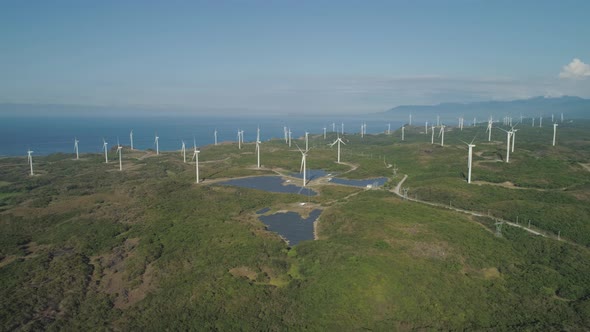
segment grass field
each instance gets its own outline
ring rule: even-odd
[[[262,170],[255,169],[254,144],[246,144],[240,151],[235,143],[204,147],[199,155],[202,184],[195,184],[194,164],[183,164],[180,152],[168,152],[157,156],[147,151],[124,151],[123,172],[115,161],[106,165],[101,155],[85,155],[76,162],[69,153],[34,158],[36,176],[30,177],[25,158],[0,158],[0,330],[308,330],[315,331],[338,330],[585,330],[590,324],[590,135],[590,121],[577,121],[559,125],[557,147],[551,147],[552,128],[534,128],[519,124],[514,152],[505,164],[506,133],[494,129],[490,143],[482,127],[451,128],[445,135],[445,146],[432,145],[423,127],[407,127],[403,143],[398,130],[391,135],[346,135],[341,158],[347,164],[336,164],[336,148],[328,146],[336,137],[311,136],[307,167],[335,172],[352,179],[385,176],[392,179],[383,189],[371,190],[313,182],[308,184],[321,195],[309,197],[216,185],[218,179],[265,174],[286,174],[299,171],[301,155],[294,145],[290,150],[281,139],[262,143]],[[274,210],[288,209],[303,201],[310,203],[298,209],[323,209],[317,225],[318,239],[290,247],[276,234],[266,231],[255,212],[267,206]],[[435,203],[446,204],[525,224],[530,220],[533,228],[553,237],[544,238],[504,224],[499,237],[492,218],[468,216],[454,211],[403,200],[389,191],[405,174],[409,196]],[[466,184],[467,148],[461,141],[471,141],[475,136],[473,184]],[[559,232],[563,241],[553,238]]]

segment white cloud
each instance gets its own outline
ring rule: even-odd
[[[590,76],[590,65],[583,62],[578,58],[574,58],[568,65],[564,66],[562,70],[559,75],[560,78],[575,79],[583,79]]]

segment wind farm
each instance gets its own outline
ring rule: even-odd
[[[581,196],[587,186],[590,146],[575,150],[569,146],[588,133],[589,121],[561,122],[561,146],[552,146],[553,128],[520,126],[518,153],[513,155],[515,126],[498,124],[490,136],[489,122],[464,127],[439,124],[440,144],[433,145],[435,128],[406,125],[391,133],[387,127],[382,133],[366,133],[364,127],[357,133],[323,132],[327,126],[317,125],[317,133],[302,131],[302,145],[289,146],[292,129],[279,128],[288,138],[279,137],[265,141],[263,151],[260,130],[265,127],[256,127],[256,140],[249,142],[243,138],[243,129],[238,130],[237,142],[226,141],[197,148],[194,140],[192,163],[186,163],[186,145],[183,139],[178,151],[161,151],[153,139],[155,150],[126,147],[118,144],[113,148],[119,161],[117,176],[106,166],[109,151],[107,140],[103,140],[102,154],[82,153],[76,163],[76,154],[37,156],[34,177],[31,156],[27,175],[14,164],[19,159],[2,160],[2,177],[15,184],[2,187],[18,191],[4,200],[2,210],[10,215],[12,210],[25,208],[18,184],[45,178],[53,179],[32,192],[35,201],[45,199],[45,188],[68,186],[87,178],[88,171],[100,175],[101,183],[120,182],[123,188],[139,182],[146,191],[166,189],[166,197],[144,199],[129,193],[129,204],[143,206],[153,199],[170,206],[197,199],[201,216],[215,216],[221,207],[231,214],[236,202],[228,198],[239,193],[247,197],[243,204],[251,204],[243,216],[230,217],[231,223],[224,238],[235,229],[256,229],[254,240],[239,240],[240,245],[253,245],[262,239],[278,251],[271,256],[284,261],[288,269],[273,268],[272,276],[261,284],[262,289],[280,281],[282,287],[312,277],[311,271],[297,278],[286,270],[304,264],[300,257],[280,254],[283,247],[289,252],[308,252],[303,257],[330,252],[329,246],[351,236],[362,246],[363,241],[384,241],[374,234],[363,240],[352,234],[368,231],[364,222],[372,217],[346,219],[363,211],[377,211],[393,223],[402,222],[392,236],[406,227],[434,228],[423,220],[429,215],[442,217],[449,233],[457,232],[489,243],[522,260],[524,242],[532,250],[538,246],[558,246],[587,256],[585,247],[590,246],[590,225],[567,211],[574,207],[581,213],[590,215],[586,199]],[[121,311],[124,317],[151,297],[155,288],[144,283],[148,269],[166,271],[160,264],[167,251],[165,246],[159,255],[147,256],[143,268],[129,266],[125,271],[137,276],[122,284],[121,289],[140,295],[133,299],[119,295],[113,297],[115,307],[128,308]],[[285,210],[305,217],[314,210],[313,226],[302,243],[288,226],[277,234],[259,225],[257,210],[269,208],[263,215],[270,216]],[[128,238],[115,237],[96,249],[94,255],[108,255],[110,249],[129,245]],[[513,278],[517,275],[504,267],[508,262],[485,262],[498,278]],[[96,276],[99,287],[92,291],[97,297],[109,294],[105,285],[117,272],[111,276]],[[562,206],[554,206],[552,214],[539,213],[539,206],[544,200],[569,202]],[[234,262],[224,266],[232,284],[242,280]],[[355,231],[341,235],[334,228],[342,217]],[[119,229],[119,222],[106,217],[102,230]],[[431,266],[431,258],[424,257],[413,262],[410,266]],[[74,199],[57,193],[49,196],[54,203]],[[436,251],[429,254],[445,263],[443,247],[437,247]],[[248,227],[236,222],[247,215],[257,220]],[[398,218],[400,211],[416,214],[409,223]],[[433,243],[439,243],[448,231],[431,234]],[[465,250],[456,242],[444,242],[457,253]],[[573,152],[580,163],[572,164],[562,157]],[[263,182],[271,179],[279,181],[276,192]],[[128,210],[126,218],[139,218],[139,210]],[[378,250],[387,252],[396,245],[378,244]],[[575,301],[577,295],[560,290],[559,294]],[[461,276],[472,282],[479,281],[477,272],[474,276]],[[451,270],[444,270],[444,278],[456,278]],[[209,235],[197,236],[211,247]],[[152,248],[154,244],[140,241],[140,248]],[[209,207],[203,208],[201,202],[207,195]],[[326,277],[329,269],[312,273]],[[121,211],[127,210],[125,200],[119,202]],[[3,264],[16,256],[11,254],[2,259]],[[584,271],[590,267],[582,264],[575,268]],[[53,247],[61,244],[38,240]],[[240,181],[249,181],[248,187],[241,187]],[[106,272],[111,268],[96,261]],[[157,226],[157,218],[147,224]],[[555,295],[539,293],[540,298]],[[251,154],[257,165],[251,166]],[[349,264],[337,259],[337,265]],[[293,187],[289,194],[280,192]],[[514,288],[520,281],[509,282]],[[91,197],[100,194],[92,189]],[[142,224],[131,224],[131,230]]]
[[[590,31],[590,2],[575,2],[411,1],[344,2],[328,1],[231,2],[205,1],[96,2],[89,6],[69,1],[14,2],[0,10],[0,27],[3,34],[0,89],[0,331],[589,331],[590,321],[590,45],[581,39]]]

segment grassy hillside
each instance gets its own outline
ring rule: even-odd
[[[488,143],[481,127],[447,132],[444,147],[433,145],[421,126],[408,128],[403,143],[397,131],[391,135],[347,136],[342,151],[342,164],[336,164],[336,149],[327,146],[335,137],[312,136],[307,168],[337,172],[348,178],[391,177],[384,189],[370,190],[313,182],[309,185],[321,195],[309,197],[292,194],[281,194],[217,185],[219,179],[262,174],[288,174],[299,170],[301,154],[278,140],[262,143],[262,170],[255,169],[254,144],[248,144],[241,150],[234,144],[204,147],[200,155],[202,184],[194,184],[194,164],[183,164],[180,153],[124,152],[123,171],[119,172],[117,163],[105,164],[101,155],[85,155],[78,162],[65,153],[33,158],[37,175],[30,177],[24,158],[0,159],[0,330],[318,330],[408,330],[412,329],[583,330],[590,326],[590,175],[590,123],[579,121],[559,126],[558,146],[551,147],[552,129],[520,126],[510,164],[504,163],[505,133],[494,130],[492,140]],[[290,247],[276,234],[266,231],[255,212],[265,207],[306,213],[315,208],[323,209],[317,225],[317,240]],[[532,227],[551,236],[561,232],[562,240],[540,237],[504,224],[499,237],[492,218],[472,216],[401,199],[389,191],[406,173],[409,196],[436,203],[447,204],[526,224],[530,218]],[[467,152],[461,140],[470,141],[477,133],[472,184],[465,183]]]

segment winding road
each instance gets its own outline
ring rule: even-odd
[[[532,234],[548,238],[554,238],[524,226],[500,218],[494,217],[477,212],[462,209],[437,203],[430,202],[408,197],[404,197],[400,192],[401,187],[407,178],[409,176],[405,175],[402,179],[393,190],[389,190],[403,199],[423,204],[452,210],[466,214],[479,217],[485,217],[493,219],[504,223],[510,226],[519,228],[524,230]]]

